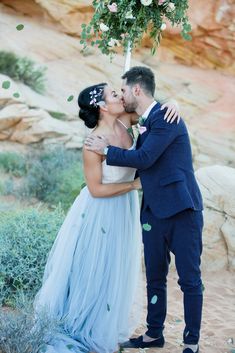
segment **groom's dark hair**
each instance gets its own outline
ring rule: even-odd
[[[154,96],[155,88],[155,78],[153,72],[149,68],[141,66],[135,66],[123,74],[122,79],[126,79],[126,84],[130,86],[132,86],[136,84],[139,84],[145,92],[145,93],[149,95]]]

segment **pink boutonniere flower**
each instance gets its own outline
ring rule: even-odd
[[[148,130],[147,129],[145,126],[142,126],[138,124],[137,125],[138,130],[141,135]]]
[[[158,4],[161,5],[167,0],[158,0]]]
[[[118,9],[117,10],[117,5],[115,2],[113,3],[112,4],[107,6],[110,12],[116,13]]]

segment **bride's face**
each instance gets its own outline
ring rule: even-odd
[[[123,103],[121,98],[113,88],[107,85],[104,89],[104,94],[105,104],[108,112],[113,115],[119,115],[123,113],[124,111]]]

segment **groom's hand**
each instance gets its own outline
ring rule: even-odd
[[[93,135],[89,135],[85,140],[84,144],[86,149],[90,151],[92,151],[98,154],[102,155],[104,154],[104,150],[109,144],[108,139],[103,136]]]

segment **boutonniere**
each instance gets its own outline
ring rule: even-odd
[[[139,132],[141,135],[148,130],[147,129],[145,126],[143,126],[139,125],[141,124],[137,124],[137,128]]]
[[[142,126],[142,124],[143,126],[146,119],[145,117],[141,116],[140,116],[138,120],[139,125],[138,123],[138,125]]]

